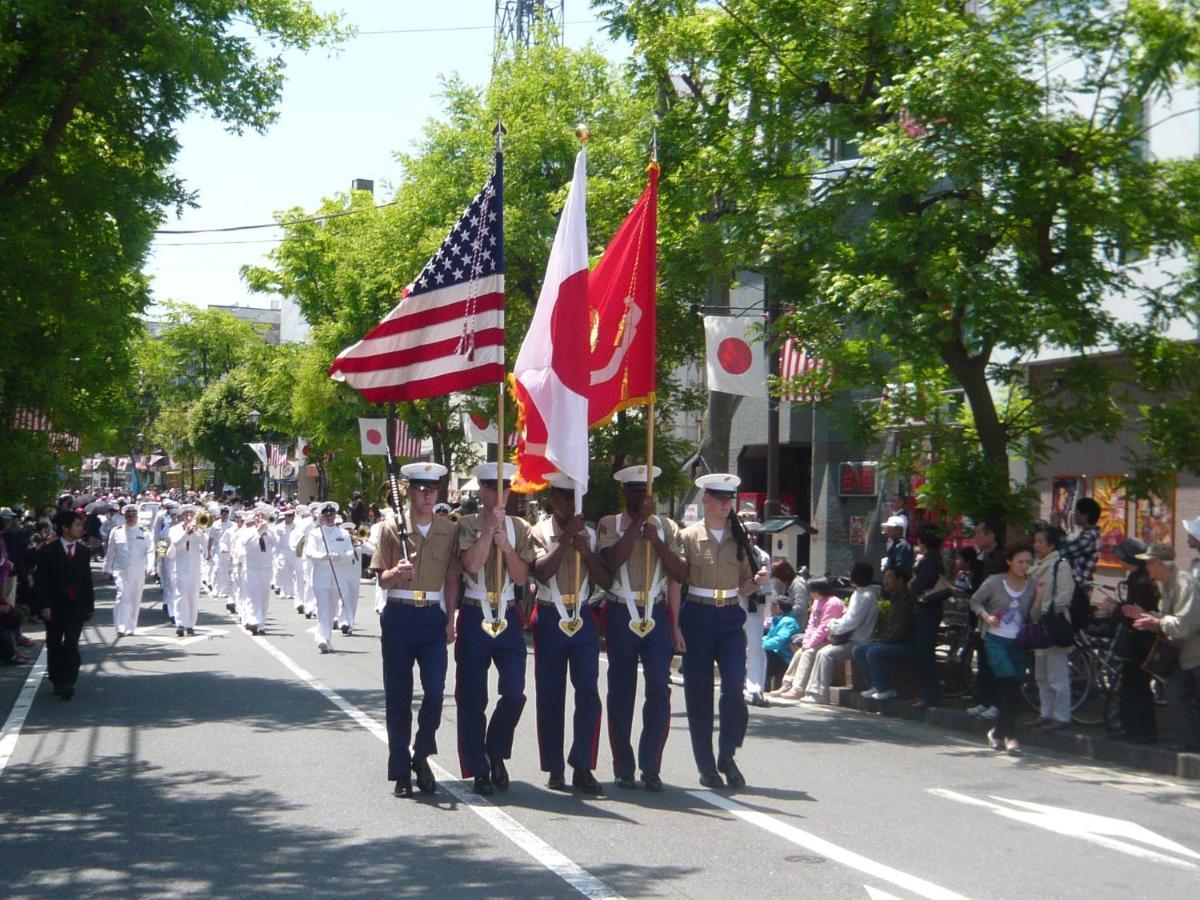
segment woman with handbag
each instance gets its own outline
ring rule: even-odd
[[[1040,716],[1031,723],[1031,727],[1056,731],[1071,722],[1069,658],[1073,643],[1070,625],[1070,607],[1075,585],[1071,567],[1060,558],[1059,549],[1065,537],[1062,530],[1053,526],[1043,526],[1034,531],[1032,545],[1036,561],[1030,572],[1034,585],[1034,600],[1030,612],[1030,622],[1045,624],[1054,639],[1052,645],[1035,651],[1035,673],[1040,699]]]
[[[970,606],[981,622],[986,657],[996,681],[998,715],[995,726],[988,733],[989,745],[996,750],[1004,749],[1012,756],[1020,752],[1020,745],[1014,735],[1016,711],[1020,702],[1020,684],[1028,665],[1027,651],[1018,647],[1017,638],[1022,624],[1028,620],[1034,597],[1034,583],[1028,576],[1033,560],[1033,553],[1028,546],[1018,544],[1008,548],[1003,555],[1005,573],[988,577],[971,598]]]
[[[944,600],[950,596],[953,587],[945,579],[941,550],[942,534],[936,525],[930,523],[923,526],[918,533],[918,552],[920,556],[915,567],[910,589],[916,600],[915,631],[915,644],[919,681],[919,697],[911,702],[913,707],[924,708],[937,706],[940,701],[940,687],[936,656],[936,651]]]

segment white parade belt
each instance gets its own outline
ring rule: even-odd
[[[702,603],[719,607],[738,604],[741,598],[738,587],[723,589],[712,589],[688,586],[688,599],[699,598]]]
[[[444,591],[430,591],[395,589],[388,589],[387,594],[387,600],[396,600],[406,605],[411,605],[415,607],[423,607],[436,605],[443,606]]]
[[[502,573],[502,586],[499,592],[486,590],[485,583],[487,565],[485,561],[485,571],[475,576],[464,574],[466,585],[463,597],[465,605],[479,605],[482,613],[481,628],[489,637],[496,638],[508,627],[508,621],[501,607],[506,610],[515,597],[513,585],[508,578],[506,568]],[[509,544],[515,547],[516,543],[515,527],[511,517],[505,516],[504,524]]]
[[[656,558],[652,576],[649,583],[654,589],[650,591],[633,591],[630,585],[628,570],[629,562],[622,564],[616,573],[617,583],[609,591],[624,601],[629,615],[628,627],[637,636],[644,637],[655,628],[656,623],[653,617],[653,604],[665,593],[666,582],[661,576],[661,561]],[[660,518],[656,526],[660,540],[665,541],[665,535]],[[624,530],[621,526],[621,517],[618,515],[616,528],[619,538],[624,536]],[[646,552],[651,552],[651,548],[647,545]]]
[[[580,593],[562,593],[557,588],[557,575],[551,577],[549,583],[537,582],[538,590],[537,603],[544,605],[552,605],[559,615],[558,628],[571,638],[583,628],[583,621],[581,614],[583,604],[577,601],[580,595],[587,596],[588,579],[583,578],[580,588]],[[550,599],[543,599],[548,594]]]

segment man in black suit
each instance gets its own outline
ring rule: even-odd
[[[56,694],[68,701],[73,694],[81,662],[78,644],[84,623],[90,619],[94,610],[94,595],[91,575],[89,550],[81,541],[84,523],[79,513],[67,510],[55,516],[55,527],[60,539],[46,545],[40,553],[35,579],[35,592],[46,626],[46,645],[48,653],[48,674]]]

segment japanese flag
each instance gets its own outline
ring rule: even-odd
[[[706,370],[709,390],[743,396],[765,398],[767,394],[767,369],[760,335],[750,335],[751,329],[760,321],[751,317],[729,317],[703,316],[706,344]]]
[[[386,455],[387,450],[386,441],[386,419],[359,418],[361,455]]]

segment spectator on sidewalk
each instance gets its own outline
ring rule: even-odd
[[[1055,612],[1069,619],[1075,581],[1070,568],[1061,558],[1059,551],[1065,535],[1060,528],[1046,525],[1038,528],[1034,533],[1032,545],[1036,561],[1029,575],[1035,582],[1035,599],[1031,608],[1030,621],[1037,622],[1050,613]],[[1070,647],[1051,646],[1045,649],[1034,650],[1035,672],[1040,698],[1040,714],[1031,727],[1055,730],[1066,726],[1071,720],[1071,705],[1069,663]]]
[[[910,578],[913,570],[915,554],[913,548],[906,539],[907,523],[907,518],[900,515],[893,515],[884,521],[882,528],[887,540],[885,555],[882,562],[881,568],[885,570],[889,568],[903,570],[906,578]]]
[[[1152,676],[1141,667],[1152,648],[1155,638],[1154,632],[1133,630],[1131,620],[1121,614],[1118,607],[1114,617],[1116,621],[1113,643],[1114,653],[1122,660],[1118,708],[1119,727],[1115,733],[1116,737],[1138,744],[1153,744],[1158,738]],[[1136,558],[1148,549],[1144,542],[1130,537],[1116,550],[1119,561],[1132,568],[1125,580],[1124,604],[1133,604],[1152,614],[1159,612],[1160,598],[1158,583],[1147,573],[1145,561]],[[1109,605],[1105,612],[1113,612],[1113,605]],[[1189,534],[1189,545],[1194,540]]]
[[[785,558],[777,558],[771,565],[771,587],[773,594],[787,597],[791,603],[791,614],[801,627],[808,617],[809,591],[807,578],[799,574]]]
[[[898,692],[893,686],[891,668],[895,666],[910,663],[916,659],[915,638],[915,603],[909,588],[907,573],[897,568],[890,568],[884,571],[882,578],[883,596],[890,601],[890,612],[886,629],[879,641],[858,644],[852,651],[852,657],[868,688],[861,694],[868,699],[885,700],[896,697]]]
[[[988,740],[993,749],[1004,749],[1011,754],[1020,753],[1020,747],[1014,733],[1016,712],[1021,700],[1020,685],[1028,665],[1027,653],[1016,646],[1016,638],[1022,624],[1027,621],[1034,596],[1034,582],[1028,577],[1033,561],[1032,549],[1022,545],[1013,545],[1003,554],[1006,570],[1004,574],[989,576],[971,598],[971,608],[981,622],[985,652],[996,681],[998,697],[998,713],[995,726],[988,732]]]
[[[770,621],[768,630],[761,643],[767,660],[766,688],[780,682],[793,655],[791,639],[800,633],[800,624],[793,614],[793,604],[788,594],[776,593],[770,597]]]
[[[1175,752],[1200,752],[1200,720],[1197,709],[1197,698],[1200,693],[1200,585],[1191,574],[1176,567],[1174,552],[1168,544],[1156,542],[1136,558],[1145,561],[1148,574],[1160,585],[1162,595],[1161,612],[1153,613],[1135,604],[1127,604],[1122,612],[1132,620],[1135,630],[1159,634],[1179,647],[1179,659],[1166,681],[1167,713],[1175,743],[1168,748]]]
[[[1092,498],[1085,497],[1076,502],[1074,522],[1081,530],[1075,537],[1064,540],[1060,550],[1060,557],[1070,565],[1076,587],[1072,612],[1072,624],[1076,632],[1086,627],[1090,609],[1090,587],[1099,560],[1101,545],[1100,531],[1097,524],[1101,513],[1100,505]]]
[[[818,651],[828,643],[828,630],[830,622],[844,614],[845,610],[843,602],[836,594],[836,584],[830,579],[819,579],[808,584],[812,601],[808,623],[799,647],[794,653],[779,689],[770,695],[775,703],[789,705],[803,698],[812,672]]]
[[[78,642],[84,623],[91,618],[94,610],[94,595],[90,569],[90,553],[83,541],[83,522],[81,514],[66,509],[56,515],[55,523],[58,539],[47,544],[40,552],[36,575],[35,589],[46,625],[46,641],[48,656],[48,677],[54,686],[54,692],[65,701],[72,698],[81,662]]]
[[[974,695],[977,705],[967,710],[969,715],[994,720],[999,714],[998,701],[998,687],[988,661],[983,638],[983,627],[973,610],[968,616],[971,643],[976,661],[977,669],[974,685]],[[971,594],[975,593],[989,576],[1003,573],[1006,569],[1003,550],[998,539],[999,526],[992,521],[983,520],[975,524],[973,538],[976,555],[971,572]]]
[[[854,647],[871,639],[874,634],[878,616],[879,590],[873,583],[874,571],[869,563],[857,563],[852,568],[850,579],[854,589],[847,609],[843,615],[829,623],[829,643],[817,652],[813,673],[806,690],[804,702],[828,703],[830,687],[836,666],[850,659]]]
[[[912,702],[913,707],[924,708],[937,706],[940,701],[940,687],[936,653],[944,600],[950,595],[948,590],[938,590],[937,585],[945,570],[940,550],[943,535],[936,525],[930,524],[923,525],[918,534],[919,559],[913,573],[910,589],[916,601],[915,634],[920,690],[919,697]]]

